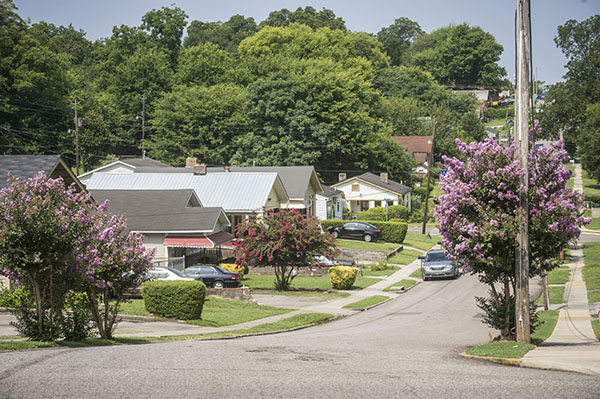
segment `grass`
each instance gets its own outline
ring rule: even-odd
[[[96,338],[89,339],[79,342],[58,341],[50,342],[26,341],[0,341],[0,350],[17,350],[47,348],[63,346],[73,347],[96,346],[103,346],[127,344],[138,344],[154,342],[180,341],[196,339],[206,339],[229,338],[243,335],[265,333],[280,331],[316,324],[324,323],[335,318],[333,314],[315,313],[298,314],[276,322],[263,324],[251,328],[209,333],[177,336],[155,337],[117,337],[111,340],[104,340]]]
[[[418,283],[417,282],[416,280],[408,279],[403,279],[391,285],[384,289],[385,292],[396,291],[391,288],[393,287],[403,287],[406,289],[408,289]]]
[[[566,186],[571,189],[573,189],[574,185],[574,181],[575,175],[574,167],[573,165],[569,163],[570,164],[563,164],[563,166],[566,170],[570,170],[572,174],[571,173],[571,177],[567,182]]]
[[[311,290],[317,294],[320,292],[332,290],[330,280],[328,275],[323,275],[321,276],[312,277],[306,276],[299,276],[294,279],[291,284],[291,290],[302,291],[307,291]],[[243,283],[253,290],[273,290],[275,283],[275,275],[247,275]],[[359,290],[367,287],[377,282],[377,280],[366,277],[357,276],[354,284],[351,290]],[[281,292],[275,290],[273,293],[278,294]]]
[[[563,266],[562,267],[556,268],[548,273],[548,284],[565,284],[569,281],[570,277],[570,268]]]
[[[590,224],[583,226],[586,228],[592,230],[600,230],[600,218],[592,218],[592,220]],[[590,218],[591,216],[591,212],[590,210],[586,210],[584,213],[584,215],[586,218]]]
[[[414,250],[407,249],[403,249],[403,250],[397,253],[391,257],[387,260],[389,263],[407,265],[411,263],[419,256],[423,254],[419,252]]]
[[[418,278],[422,278],[422,273],[421,268],[417,268],[416,270],[409,275],[409,277]]]
[[[382,302],[388,299],[390,297],[378,295],[374,295],[353,303],[344,306],[344,308],[355,309],[364,309]]]
[[[338,247],[340,248],[358,250],[381,251],[389,253],[398,248],[399,244],[392,243],[376,242],[367,242],[355,240],[337,239],[336,242]]]
[[[401,269],[400,268],[400,267],[393,266],[389,266],[385,269],[383,270],[376,270],[374,271],[370,269],[368,265],[364,266],[363,267],[363,276],[387,276],[392,274]]]
[[[488,127],[493,126],[504,126],[506,123],[505,117],[501,119],[491,119],[487,122],[486,122],[482,125]]]
[[[419,233],[415,233],[407,232],[405,239],[403,243],[410,246],[423,250],[429,250],[441,240],[441,236],[432,236],[429,238],[425,235]]]
[[[564,303],[564,297],[565,287],[563,286],[550,286],[549,289],[549,296],[550,304],[560,304]],[[540,296],[535,302],[536,305],[539,306],[543,305],[543,296]]]
[[[600,302],[600,242],[587,242],[583,244],[584,262],[585,265],[582,271],[583,278],[586,284],[588,298],[588,302],[591,303]]]
[[[120,304],[119,314],[127,315],[144,316],[153,316],[145,308],[144,299],[133,299],[129,301]]]
[[[597,339],[600,341],[600,321],[597,319],[591,321],[593,330],[595,334]]]
[[[504,341],[502,342],[493,342],[479,345],[469,348],[466,352],[467,354],[477,356],[502,358],[509,359],[519,359],[536,346],[533,344],[520,343],[509,341]],[[559,311],[539,311],[538,316],[540,324],[535,332],[531,336],[532,342],[539,344],[547,339],[552,333],[556,325],[558,318]]]
[[[582,177],[583,188],[584,194],[586,197],[592,195],[596,196],[600,196],[600,185],[596,180],[592,178],[588,175],[587,171],[583,170]]]

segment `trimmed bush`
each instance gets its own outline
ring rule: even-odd
[[[159,317],[174,318],[182,320],[189,320],[200,319],[206,294],[206,286],[200,281],[150,281],[142,283],[142,295],[145,305],[147,311]]]
[[[349,222],[347,220],[331,219],[326,219],[321,221],[321,224],[323,231],[327,231],[327,230],[329,227],[341,225],[347,223],[345,222]]]
[[[329,269],[329,275],[333,290],[334,289],[347,290],[351,288],[355,281],[357,274],[358,269],[354,267],[346,266],[336,266]]]
[[[407,231],[408,227],[408,223],[388,222],[377,222],[376,227],[381,228],[382,232],[382,241],[393,243],[401,243],[404,241]]]
[[[388,207],[388,220],[395,219],[402,219],[407,220],[408,218],[408,209],[406,206],[400,205],[394,205]]]
[[[15,286],[9,290],[7,289],[0,289],[0,307],[12,308],[16,308],[22,304],[26,307],[33,308],[35,307],[35,303],[33,298],[33,294],[23,286]]]
[[[506,118],[507,114],[507,110],[508,112],[508,117],[510,118],[514,118],[514,107],[509,108],[507,107],[494,108],[490,107],[491,108],[487,108],[484,112],[484,116],[490,119],[502,119]]]
[[[222,263],[218,265],[227,271],[234,273],[238,273],[240,276],[240,280],[242,280],[247,272],[246,272],[245,268],[234,263]]]
[[[385,215],[386,215],[384,207],[374,207],[367,210],[368,211],[359,212],[357,215],[357,220],[366,221],[385,221]]]

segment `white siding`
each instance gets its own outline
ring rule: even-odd
[[[164,233],[148,233],[144,235],[144,243],[145,247],[150,249],[152,248],[156,250],[153,257],[153,261],[157,262],[158,261],[166,261],[168,258],[166,248],[163,243],[164,243],[165,235]]]
[[[375,206],[375,201],[380,201],[382,202],[386,199],[392,200],[394,205],[403,204],[403,200],[402,196],[356,179],[352,179],[340,185],[335,186],[335,188],[343,192],[346,200],[353,215],[355,215],[362,210],[361,207],[361,201],[368,201],[368,208],[371,208]],[[359,184],[359,191],[352,191],[352,185]]]

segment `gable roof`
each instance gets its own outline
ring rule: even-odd
[[[205,175],[197,175],[191,173],[134,173],[130,174],[108,173],[95,173],[87,183],[88,190],[168,190],[193,189],[204,206],[209,207],[220,207],[229,212],[237,211],[244,212],[262,211],[268,200],[272,190],[275,189],[282,202],[286,202],[288,197],[279,178],[276,173],[209,173]]]
[[[328,197],[326,198],[332,197],[336,195],[343,194],[343,193],[341,190],[335,189],[331,187],[326,185],[322,185],[323,189],[323,192],[317,195],[319,195],[323,197]]]
[[[481,89],[477,90],[453,90],[453,93],[458,94],[473,94],[479,102],[480,101],[487,101],[489,98],[489,90]]]
[[[369,172],[367,172],[360,175],[350,178],[335,184],[331,187],[336,187],[349,182],[356,179],[365,182],[383,189],[394,193],[403,195],[413,191],[412,188],[406,186],[394,181],[390,180],[386,182],[383,181],[380,176],[374,174]]]
[[[116,165],[121,165],[131,170],[132,172],[139,168],[171,168],[170,166],[163,163],[150,158],[131,158],[119,160],[113,162],[102,166],[95,169],[79,175],[80,178],[84,178],[97,172],[101,172],[107,169],[109,169]]]
[[[392,139],[397,142],[405,148],[408,152],[413,153],[431,153],[432,149],[433,137],[431,136],[391,136]]]
[[[128,229],[133,231],[148,232],[181,233],[209,233],[214,232],[219,221],[226,225],[231,225],[221,207],[193,207],[187,206],[194,190],[90,190],[91,195],[99,203],[109,200],[109,209],[113,214],[126,216]]]
[[[62,176],[66,188],[75,183],[77,191],[85,191],[85,188],[77,178],[70,168],[62,159],[59,155],[0,155],[0,188],[5,187],[8,183],[8,175],[9,173],[14,177],[21,179],[28,179],[36,176],[41,170],[49,177],[55,179]]]

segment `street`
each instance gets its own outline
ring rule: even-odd
[[[421,284],[394,300],[374,309],[324,325],[286,333],[229,340],[190,341],[122,346],[43,350],[0,353],[0,398],[74,397],[147,398],[247,397],[252,398],[281,397],[289,398],[302,397],[333,398],[348,397],[489,398],[493,397],[562,398],[598,398],[598,378],[580,374],[503,366],[483,361],[465,359],[459,356],[467,347],[487,341],[489,330],[483,325],[473,297],[485,294],[485,287],[474,277],[464,276],[457,280],[432,281]]]

